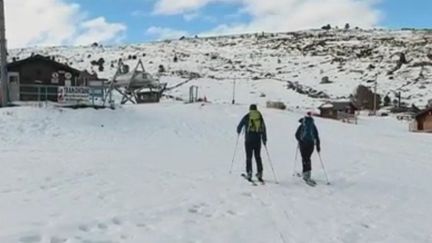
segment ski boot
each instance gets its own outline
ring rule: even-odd
[[[312,179],[311,178],[311,171],[306,171],[308,172],[303,172],[303,179],[307,184],[311,186],[315,186],[316,184],[316,182]]]
[[[263,182],[264,181],[262,177],[262,172],[258,172],[256,175],[256,176],[258,180],[258,181]]]
[[[250,181],[252,180],[252,172],[247,172],[246,177],[245,178]]]

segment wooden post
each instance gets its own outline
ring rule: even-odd
[[[0,61],[1,83],[1,106],[5,107],[8,103],[9,98],[8,95],[8,85],[7,64],[7,49],[5,29],[5,25],[4,4],[4,0],[0,0]]]
[[[234,106],[235,102],[235,96],[236,84],[236,80],[234,77],[233,84],[233,94],[232,103]]]
[[[375,80],[374,93],[374,102],[373,106],[374,108],[373,115],[377,115],[377,80]]]

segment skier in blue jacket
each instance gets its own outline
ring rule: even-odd
[[[244,126],[245,128],[245,139],[246,161],[246,171],[247,179],[251,180],[252,176],[252,155],[254,155],[256,161],[257,167],[257,175],[258,180],[262,181],[263,171],[262,161],[260,152],[261,150],[261,140],[265,146],[266,145],[267,139],[266,128],[264,120],[262,114],[257,110],[257,106],[255,104],[251,104],[249,109],[249,113],[244,116],[240,122],[237,128],[237,132],[239,136]]]
[[[316,184],[316,182],[311,179],[311,172],[312,168],[311,161],[311,156],[314,150],[315,145],[319,154],[321,149],[320,146],[320,140],[317,128],[312,117],[311,113],[307,113],[309,114],[300,120],[300,125],[297,130],[295,136],[298,142],[302,158],[303,172],[303,179],[309,184]]]

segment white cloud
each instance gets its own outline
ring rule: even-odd
[[[185,36],[189,35],[189,33],[185,31],[172,29],[170,28],[166,28],[153,26],[149,28],[148,28],[146,32],[147,35],[149,35],[158,40],[175,39],[177,39],[183,36]]]
[[[184,20],[189,21],[187,22],[198,19],[198,18],[202,16],[197,12],[192,12],[194,13],[188,13],[183,15]]]
[[[250,16],[251,21],[220,25],[205,34],[230,34],[246,32],[274,31],[285,31],[314,28],[318,28],[329,23],[329,24],[342,26],[346,23],[350,23],[351,26],[370,27],[377,25],[381,17],[381,12],[374,7],[379,0],[265,0],[265,5],[262,0],[159,0],[155,5],[154,12],[160,14],[183,14],[198,10],[211,3],[220,2],[239,5],[242,13]]]
[[[105,40],[111,40],[115,42],[121,41],[124,37],[123,33],[126,31],[126,26],[122,24],[116,23],[108,23],[104,17],[100,17],[95,19],[83,22],[80,26],[83,32],[78,36],[76,37],[75,44],[80,45],[84,45],[92,43],[96,41]]]
[[[9,48],[23,47],[37,45],[66,45],[79,43],[86,44],[93,42],[110,42],[123,33],[126,27],[124,25],[107,23],[103,18],[98,18],[90,20],[82,13],[83,11],[78,4],[71,3],[64,0],[12,0],[5,1],[6,31]]]
[[[142,10],[136,10],[132,12],[131,15],[133,17],[146,17],[150,15],[146,12]]]
[[[219,1],[221,0],[166,0],[158,0],[155,5],[154,13],[157,14],[179,14],[181,13],[193,11],[205,6],[209,3]]]

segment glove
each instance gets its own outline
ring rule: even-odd
[[[321,149],[320,144],[318,144],[316,145],[318,153],[320,153]]]

